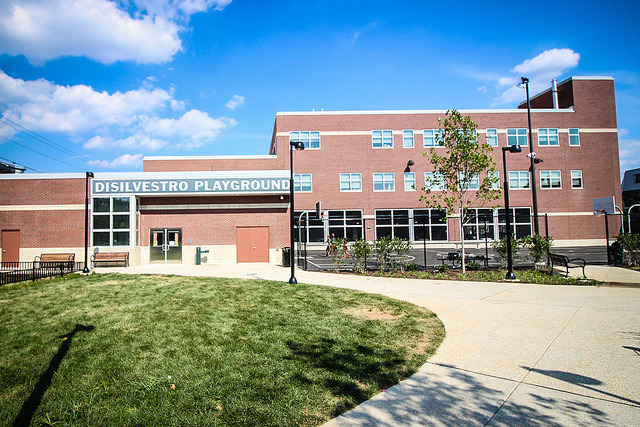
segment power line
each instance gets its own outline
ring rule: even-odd
[[[33,168],[32,168],[21,163],[22,162],[17,162],[0,156],[0,160],[1,159],[14,164],[19,164],[27,169],[29,169],[39,173],[41,173],[43,172],[37,169]]]
[[[7,138],[3,136],[0,136],[0,138],[13,143],[23,148],[50,159],[61,163],[66,165],[80,170],[84,170],[84,169],[50,156],[28,147],[17,142],[11,139]]]
[[[75,156],[81,158],[85,158],[88,156],[79,154],[71,150],[66,147],[54,142],[43,136],[35,132],[12,120],[1,114],[0,115],[0,119],[4,119],[5,122],[0,121],[1,123],[14,129],[32,138],[53,148],[63,152],[68,155]]]

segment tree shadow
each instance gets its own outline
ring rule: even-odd
[[[14,427],[21,426],[29,426],[34,415],[41,403],[44,395],[51,383],[53,376],[58,369],[62,361],[71,347],[72,340],[77,332],[84,331],[90,331],[94,329],[93,325],[86,326],[80,324],[76,324],[75,328],[67,334],[58,337],[63,340],[57,352],[51,360],[49,365],[36,384],[31,394],[24,403],[19,413],[12,424]]]

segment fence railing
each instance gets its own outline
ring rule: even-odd
[[[62,277],[66,274],[84,270],[84,262],[37,262],[4,262],[0,263],[0,285],[2,285],[24,281],[33,281],[49,277],[58,276]]]

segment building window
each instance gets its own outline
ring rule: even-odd
[[[498,146],[498,140],[497,129],[487,129],[486,132],[486,143],[491,146],[495,147]]]
[[[540,176],[541,188],[546,189],[557,189],[561,188],[561,171],[557,170],[552,171],[540,171]]]
[[[129,246],[131,241],[131,211],[130,213],[131,202],[129,197],[93,198],[92,221],[92,228],[93,246]]]
[[[299,192],[312,192],[312,174],[294,174],[294,191]]]
[[[416,191],[416,182],[415,173],[413,172],[405,172],[404,175],[404,190],[407,191]]]
[[[362,211],[358,210],[328,210],[326,214],[325,220],[316,217],[315,211],[298,211],[294,213],[296,220],[302,217],[302,221],[298,226],[298,228],[295,233],[295,239],[304,242],[326,242],[330,237],[341,238],[345,238],[349,241],[354,241],[362,239],[364,235],[363,230],[363,224],[364,224]],[[301,217],[302,212],[307,213]]]
[[[530,189],[530,176],[529,171],[509,171],[509,189]]]
[[[444,131],[437,129],[427,129],[423,131],[423,147],[436,147],[441,146],[442,141],[441,140],[442,135]]]
[[[290,141],[303,141],[305,149],[320,149],[320,131],[291,131],[289,136]]]
[[[433,172],[425,172],[425,188],[434,191],[444,191],[446,188],[446,184],[442,176]]]
[[[494,190],[499,190],[501,187],[500,179],[500,175],[499,171],[491,171],[493,172],[489,172],[488,177],[495,179],[491,188]]]
[[[447,223],[446,218],[446,212],[434,209],[400,209],[390,210],[375,210],[375,218],[376,240],[386,236],[399,238],[412,241],[421,240],[431,240],[446,241],[448,237]]]
[[[373,148],[393,148],[393,130],[372,130],[372,144]]]
[[[636,174],[634,175],[635,179],[635,183],[638,184],[640,183],[640,174]]]
[[[479,188],[479,174],[476,174],[472,177],[466,182],[464,188],[462,185],[465,180],[465,174],[461,172],[459,178],[461,186],[465,190],[478,190]]]
[[[470,208],[465,209],[464,224],[464,237],[465,241],[477,241],[486,239],[491,240],[495,240],[495,233],[494,208]]]
[[[373,187],[374,191],[395,191],[395,177],[394,173],[373,173]]]
[[[539,146],[559,146],[558,132],[558,128],[542,128],[538,130],[538,142]]]
[[[414,146],[414,131],[412,130],[404,130],[403,133],[403,147],[406,148],[413,148]]]
[[[572,170],[571,173],[571,182],[572,188],[577,189],[579,189],[583,188],[582,171],[583,170]]]
[[[362,178],[360,173],[340,173],[340,192],[351,192],[362,191]]]
[[[532,235],[531,208],[510,208],[512,232],[516,238],[521,238]],[[506,210],[503,208],[497,210],[498,218],[498,226],[499,232],[498,239],[506,238]]]
[[[580,133],[579,128],[569,128],[569,145],[572,146],[580,146]]]
[[[507,146],[513,146],[517,145],[522,146],[528,146],[528,137],[527,139],[528,130],[525,128],[508,128],[507,131]]]

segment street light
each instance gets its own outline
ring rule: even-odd
[[[295,275],[294,252],[294,223],[295,219],[294,212],[294,184],[293,161],[293,152],[294,148],[297,150],[304,150],[304,143],[301,141],[290,141],[290,249],[289,256],[291,275],[289,282],[291,284],[296,284],[297,282]]]
[[[514,153],[518,153],[522,151],[521,147],[518,145],[513,146],[502,147],[504,176],[505,207],[506,230],[507,244],[507,257],[508,263],[507,267],[508,271],[506,277],[507,280],[515,280],[516,277],[513,271],[513,263],[511,249],[512,244],[511,239],[511,216],[509,200],[509,194],[508,175],[506,163],[506,152]]]
[[[536,159],[535,154],[533,151],[532,128],[531,119],[531,113],[529,89],[529,78],[525,77],[521,77],[521,81],[526,90],[528,119],[528,134],[530,153],[528,156],[531,160],[531,183],[533,204],[534,222],[534,231],[536,235],[539,235],[538,209],[537,200],[537,190],[535,174],[535,164],[543,161]]]
[[[88,196],[89,194],[89,179],[94,177],[94,174],[91,172],[86,172],[85,181],[85,249],[84,266],[83,273],[89,273],[88,262],[88,252],[89,230],[89,214],[88,216],[89,200]]]

